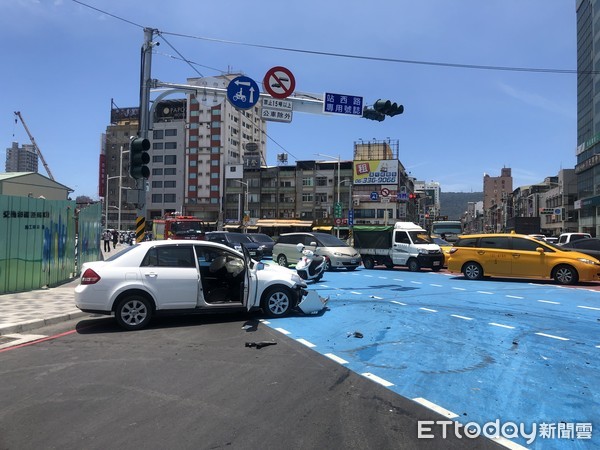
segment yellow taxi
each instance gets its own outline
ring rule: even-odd
[[[444,260],[443,267],[447,267],[448,260],[449,258],[450,250],[452,247],[452,243],[450,243],[445,240],[439,236],[432,234],[431,236],[433,243],[439,245],[441,249],[444,256]]]
[[[511,233],[501,233],[497,234],[473,234],[461,236],[450,250],[447,262],[449,273],[462,273],[466,279],[476,280],[486,276],[554,279],[559,284],[566,285],[575,284],[579,282],[600,281],[600,261],[594,257],[578,252],[566,250],[547,242],[541,241],[526,235]]]

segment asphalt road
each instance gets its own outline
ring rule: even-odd
[[[167,448],[238,449],[379,449],[404,448],[475,449],[500,448],[487,439],[458,439],[451,433],[444,439],[418,439],[417,420],[438,421],[442,416],[356,373],[258,321],[258,316],[196,316],[190,318],[172,317],[156,319],[150,328],[135,332],[120,332],[112,318],[91,318],[64,323],[35,331],[50,338],[0,352],[0,425],[0,449],[30,449],[49,448],[72,449],[163,449]],[[277,343],[260,349],[245,346],[247,342],[269,341]],[[315,318],[305,318],[307,324]]]

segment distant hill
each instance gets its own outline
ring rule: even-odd
[[[449,220],[459,220],[466,210],[469,202],[477,202],[483,200],[483,192],[473,192],[469,193],[457,192],[442,192],[440,197],[441,211],[441,216],[448,216]]]

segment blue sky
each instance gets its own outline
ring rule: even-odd
[[[56,180],[75,190],[74,194],[98,198],[98,159],[101,135],[109,122],[111,98],[120,108],[139,105],[139,59],[144,27],[197,37],[193,39],[166,34],[153,57],[152,77],[165,82],[184,83],[190,77],[217,75],[226,71],[241,71],[261,84],[265,72],[273,66],[285,66],[295,74],[297,91],[316,93],[331,92],[363,96],[367,105],[382,97],[405,105],[405,113],[379,122],[353,117],[295,113],[291,124],[272,123],[268,124],[267,163],[276,164],[276,153],[288,152],[290,161],[320,158],[318,152],[351,160],[355,140],[398,139],[400,160],[416,179],[439,182],[443,192],[483,191],[483,173],[499,177],[501,167],[512,167],[515,187],[539,182],[563,168],[574,168],[576,140],[576,74],[477,69],[381,61],[373,58],[498,67],[576,70],[576,23],[575,0],[369,0],[305,0],[301,2],[223,0],[219,2],[175,0],[81,0],[0,0],[0,37],[3,44],[1,81],[4,87],[0,110],[0,157],[4,171],[5,150],[13,142],[30,143],[22,125],[14,122],[14,110],[22,113]],[[348,58],[229,44],[200,38],[357,56]],[[178,53],[194,63],[193,67],[178,59]]]

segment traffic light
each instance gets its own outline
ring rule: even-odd
[[[396,115],[401,114],[405,111],[403,105],[399,105],[395,102],[393,103],[389,100],[383,100],[379,99],[374,103],[373,107],[375,111],[388,116],[392,117]]]
[[[364,107],[362,117],[371,120],[382,121],[385,119],[385,115],[371,108]]]
[[[130,175],[133,179],[149,178],[150,174],[150,171],[147,165],[150,161],[150,157],[147,152],[150,148],[150,141],[144,138],[136,137],[131,140],[130,147],[130,165],[129,169]]]

